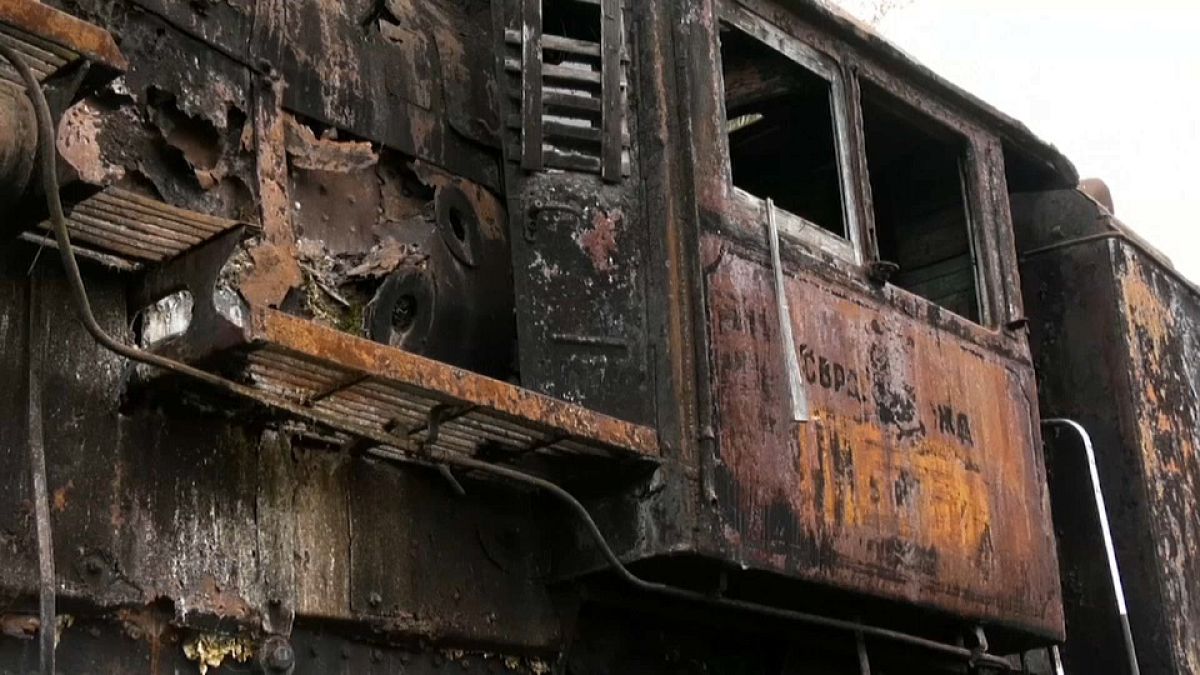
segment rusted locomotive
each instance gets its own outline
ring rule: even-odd
[[[1197,484],[1200,293],[1076,187],[1072,164],[1013,120],[937,77],[856,23],[816,3],[798,0],[0,0],[0,199],[6,208],[0,311],[4,376],[0,508],[0,672],[533,673],[899,673],[1197,672]]]

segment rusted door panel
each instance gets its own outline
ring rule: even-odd
[[[803,272],[787,279],[797,349],[811,400],[813,422],[792,423],[770,267],[727,250],[707,279],[721,456],[717,477],[724,537],[746,564],[878,596],[910,601],[969,617],[998,622],[1050,636],[1062,635],[1060,592],[1033,404],[1032,370],[1028,364],[1009,361],[872,302],[855,298]],[[705,246],[715,251],[720,242],[711,236]]]
[[[513,223],[523,223],[522,229],[513,228],[513,256],[518,302],[517,312],[522,383],[535,390],[633,422],[648,424],[654,420],[648,370],[643,258],[646,238],[640,214],[617,188],[602,186],[598,176],[532,175],[525,181],[524,206]]]

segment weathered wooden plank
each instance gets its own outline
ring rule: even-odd
[[[580,56],[601,58],[601,46],[597,43],[560,36],[543,34],[542,39],[543,50],[553,50]],[[505,39],[508,44],[520,45],[522,40],[521,32],[516,30],[506,30]]]

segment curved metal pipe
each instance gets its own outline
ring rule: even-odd
[[[445,452],[433,452],[430,463],[414,460],[406,455],[383,448],[375,448],[367,453],[379,458],[404,463],[431,466],[446,465],[492,475],[545,492],[566,506],[580,521],[610,568],[627,584],[641,591],[720,609],[732,609],[783,620],[839,630],[908,645],[1006,671],[1012,671],[1012,665],[1005,659],[966,648],[947,644],[892,630],[834,618],[706,594],[642,579],[629,570],[613,550],[586,507],[570,493],[551,481],[513,469]]]
[[[1083,426],[1074,420],[1062,418],[1043,419],[1042,425],[1063,427],[1072,430],[1082,441],[1086,453],[1095,502],[1105,548],[1112,586],[1115,595],[1129,663],[1130,672],[1134,675],[1140,675],[1132,633],[1127,611],[1126,600],[1117,561],[1106,507],[1102,491],[1094,447],[1091,436]]]
[[[436,451],[429,453],[430,461],[417,460],[401,452],[384,450],[387,446],[410,447],[409,441],[378,430],[364,429],[352,424],[329,422],[299,404],[153,353],[129,346],[112,337],[100,326],[93,313],[74,253],[60,196],[55,162],[56,146],[50,110],[39,84],[24,59],[0,43],[0,55],[6,58],[22,76],[37,113],[42,177],[51,223],[80,317],[86,329],[100,345],[125,358],[198,380],[232,394],[268,405],[302,418],[344,429],[380,445],[370,453],[389,460],[426,465],[435,468],[447,466],[493,475],[546,492],[567,506],[581,521],[613,571],[629,585],[640,590],[720,609],[732,609],[788,621],[835,629],[905,644],[1006,671],[1012,671],[1012,665],[1002,658],[892,630],[744,601],[716,597],[643,579],[633,574],[616,555],[587,509],[571,494],[556,484],[531,474],[467,457]]]

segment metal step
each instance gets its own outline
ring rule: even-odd
[[[72,242],[80,256],[97,260],[117,269],[135,271],[147,265],[170,260],[245,224],[180,208],[118,188],[104,189],[69,207],[67,216]],[[27,241],[41,245],[56,246],[47,220],[21,235]]]
[[[44,80],[65,67],[85,58],[95,66],[110,71],[123,71],[127,65],[109,32],[35,0],[6,0],[0,3],[0,42],[12,48],[23,57],[40,80]],[[0,79],[23,89],[23,81],[6,61],[0,60]]]
[[[531,455],[656,460],[660,454],[655,430],[612,418],[587,409],[385,345],[358,338],[275,310],[253,310],[245,330],[245,344],[235,347],[240,379],[271,395],[284,398],[311,411],[311,418],[350,437],[361,437],[361,429],[386,433],[407,444],[473,456],[485,451],[506,461],[516,461]]]

